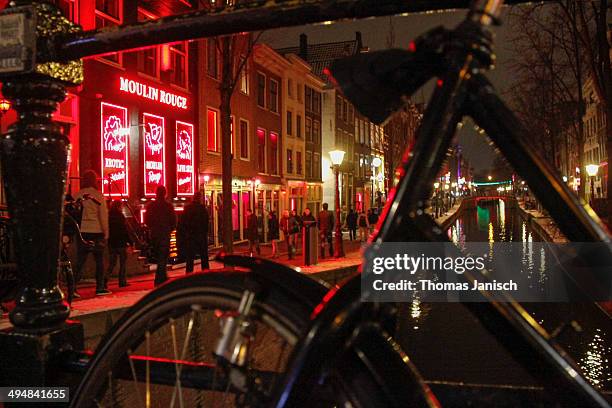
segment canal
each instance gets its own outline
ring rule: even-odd
[[[411,304],[401,304],[397,339],[427,380],[501,385],[534,386],[538,384],[496,341],[463,305],[456,303],[424,303],[415,301]],[[610,319],[596,304],[560,303],[526,303],[522,305],[549,333],[564,327],[556,338],[578,364],[586,378],[597,387],[607,391],[612,390],[612,374],[610,369],[612,325]],[[528,242],[541,240],[517,209],[500,201],[481,202],[476,208],[464,210],[448,230],[449,237],[454,243],[471,242]],[[526,269],[539,262],[532,252],[526,250],[521,259]]]

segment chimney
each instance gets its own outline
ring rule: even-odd
[[[308,55],[308,44],[307,35],[303,33],[301,34],[300,34],[299,55],[304,61],[307,61]]]
[[[362,35],[360,31],[356,31],[357,50],[358,53],[362,51],[363,48]]]

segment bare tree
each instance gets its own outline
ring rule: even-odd
[[[221,143],[222,171],[222,237],[224,252],[233,253],[232,200],[232,173],[231,132],[231,100],[237,85],[252,53],[254,47],[262,33],[253,34],[240,34],[216,37],[214,39],[216,51],[221,65],[221,76],[219,86],[220,95]],[[241,1],[227,0],[203,0],[199,2],[201,8],[213,12],[218,12],[235,7]]]

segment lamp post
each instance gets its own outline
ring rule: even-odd
[[[1,120],[4,115],[11,107],[11,103],[9,100],[5,99],[0,99],[0,133],[1,131]]]
[[[330,157],[335,178],[335,208],[336,216],[335,229],[336,237],[334,258],[345,257],[343,248],[342,233],[342,225],[340,221],[340,204],[339,181],[339,176],[340,166],[342,163],[345,152],[341,150],[334,150],[329,152]]]
[[[374,157],[372,161],[372,172],[371,181],[372,185],[371,192],[371,203],[370,207],[373,207],[374,199],[374,182],[376,178],[376,169],[378,169],[382,163],[381,159],[378,157]]]
[[[599,166],[596,164],[590,164],[586,166],[586,170],[587,174],[590,178],[591,194],[591,203],[594,198],[595,198],[594,179],[598,172]]]
[[[205,175],[203,176],[204,184],[203,189],[204,205],[207,206],[208,204],[208,200],[206,190],[207,183],[209,182],[210,178],[210,176],[209,175]]]

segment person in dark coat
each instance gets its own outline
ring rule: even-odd
[[[294,254],[296,253],[298,246],[299,234],[301,230],[302,222],[301,217],[298,215],[296,210],[292,210],[289,221],[289,225],[291,237],[292,246]]]
[[[259,244],[258,221],[258,217],[253,213],[251,209],[247,209],[247,225],[246,236],[249,242],[249,247],[248,251],[251,256],[253,255],[253,250],[255,247],[258,256],[261,253]]]
[[[119,259],[119,274],[118,279],[119,283],[119,287],[124,287],[128,286],[126,278],[126,268],[127,252],[126,247],[132,243],[127,229],[125,216],[122,211],[122,203],[119,199],[112,202],[109,214],[109,237],[108,241],[109,253],[109,265],[107,277],[111,276],[118,257]]]
[[[192,201],[185,207],[177,228],[177,236],[180,230],[181,242],[179,249],[184,254],[186,265],[186,273],[192,273],[194,269],[194,261],[198,253],[201,259],[201,270],[210,269],[208,251],[208,231],[209,217],[207,209],[202,203],[202,197],[200,192],[196,192],[193,197]]]
[[[323,210],[319,214],[317,222],[318,222],[319,233],[320,235],[321,258],[325,258],[325,244],[327,243],[329,247],[329,256],[332,257],[333,255],[333,245],[332,243],[333,239],[334,217],[332,213],[328,209],[328,204],[323,202]]]
[[[156,200],[147,204],[144,220],[150,230],[151,244],[151,248],[157,262],[157,268],[155,276],[155,286],[158,286],[167,280],[167,272],[166,274],[170,245],[170,238],[171,232],[176,228],[176,217],[174,209],[170,203],[166,201],[166,188],[160,184],[156,190]]]
[[[346,223],[349,230],[349,237],[351,241],[356,240],[357,220],[358,217],[356,212],[351,208],[350,208],[349,212],[346,218]]]
[[[279,240],[279,229],[280,227],[278,217],[274,211],[270,211],[268,221],[268,237],[271,242],[272,246],[272,258],[278,258],[277,240]]]
[[[302,224],[307,221],[316,221],[315,217],[312,214],[310,210],[310,208],[306,207],[303,213],[302,218]]]

